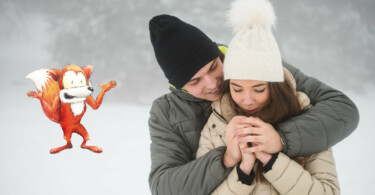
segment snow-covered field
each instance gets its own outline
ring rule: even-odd
[[[35,194],[51,194],[55,195],[78,194],[150,194],[148,183],[148,175],[150,168],[149,136],[147,123],[149,106],[138,106],[108,102],[105,98],[101,107],[95,111],[89,107],[81,123],[89,130],[91,139],[88,143],[100,146],[105,150],[99,155],[80,148],[82,138],[75,133],[72,138],[73,148],[53,155],[49,154],[49,149],[65,144],[62,135],[62,131],[59,125],[48,120],[44,115],[38,101],[27,97],[26,92],[31,89],[15,86],[10,94],[2,94],[0,105],[0,194],[8,195]],[[374,93],[363,97],[352,94],[347,94],[356,102],[361,114],[361,119],[358,129],[349,137],[334,147],[334,151],[343,195],[358,194],[375,194],[375,189],[371,186],[375,172],[372,164],[375,159],[370,152],[375,135],[372,123],[375,114]]]
[[[101,107],[96,111],[89,108],[81,121],[88,131],[91,139],[88,144],[99,146],[103,148],[103,153],[97,154],[80,148],[82,138],[77,134],[73,134],[72,138],[73,148],[53,155],[49,153],[49,149],[66,144],[60,126],[45,117],[39,102],[26,96],[26,92],[24,88],[14,92],[11,97],[1,101],[0,124],[0,194],[4,195],[39,194],[51,194],[55,195],[80,194],[150,194],[147,180],[150,167],[149,146],[150,142],[147,123],[149,106],[139,106],[116,104],[112,104],[104,99]]]
[[[360,121],[356,130],[348,137],[334,147],[333,148],[341,188],[343,195],[360,194],[368,195],[375,194],[375,188],[372,186],[374,181],[375,170],[373,162],[374,162],[375,158],[371,151],[374,151],[375,130],[374,126],[375,112],[375,93],[373,91],[366,95],[351,94],[347,94],[356,104],[360,113]]]

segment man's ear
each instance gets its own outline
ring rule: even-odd
[[[93,66],[89,65],[87,65],[83,67],[82,68],[86,75],[87,79],[89,79],[91,77]]]
[[[51,69],[53,70],[49,70],[48,74],[49,72],[49,74],[52,78],[53,79],[56,81],[59,81],[60,73],[61,73],[60,70],[56,69]]]
[[[223,63],[225,58],[225,55],[223,54],[221,54],[220,57],[221,62]]]

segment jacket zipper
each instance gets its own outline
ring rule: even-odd
[[[228,124],[228,121],[220,114],[213,108],[214,109],[212,109],[215,114],[216,115],[227,124]]]

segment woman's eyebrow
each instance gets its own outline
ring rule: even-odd
[[[229,84],[239,87],[243,87],[235,83],[231,83]]]
[[[262,84],[258,84],[251,87],[257,87],[262,86],[267,84],[264,83],[260,83]]]

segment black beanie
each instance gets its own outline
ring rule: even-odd
[[[150,35],[156,58],[165,75],[169,81],[169,83],[176,87],[177,89],[181,89],[202,67],[217,57],[221,56],[221,53],[216,44],[202,32],[202,31],[195,27],[182,21],[176,17],[168,15],[159,15],[152,18],[149,23]]]

